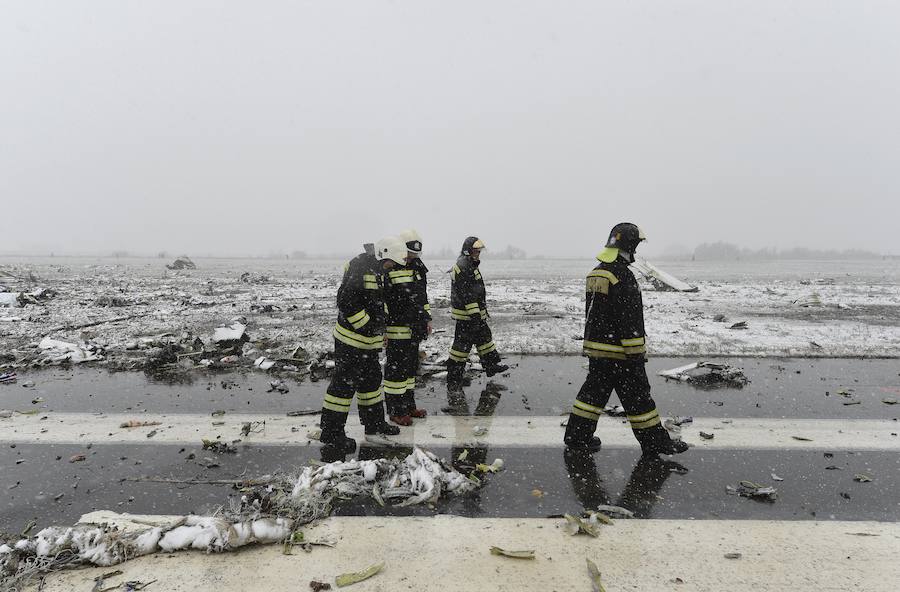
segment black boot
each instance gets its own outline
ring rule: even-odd
[[[466,363],[449,360],[447,363],[447,382],[448,392],[452,390],[461,390],[463,384],[464,378],[463,376]]]
[[[496,374],[499,374],[509,370],[509,365],[498,363],[493,365],[485,366],[484,369],[488,377],[492,377]]]
[[[601,447],[601,440],[597,437],[593,435],[596,428],[597,422],[574,414],[570,414],[567,424],[564,439],[565,446],[572,449],[586,449],[590,451],[598,451]]]
[[[354,439],[348,437],[345,433],[345,425],[347,417],[347,413],[341,413],[328,409],[323,409],[320,422],[321,431],[320,442],[324,445],[332,446],[337,450],[349,453],[355,451],[356,447],[356,443]]]
[[[641,446],[644,455],[657,455],[661,454],[668,455],[683,453],[690,447],[685,441],[672,439],[669,434],[663,426],[658,425],[651,428],[638,430],[634,430],[635,435]]]
[[[378,435],[387,436],[398,435],[400,432],[400,428],[383,420],[378,423],[372,423],[365,425],[364,430],[365,435]]]

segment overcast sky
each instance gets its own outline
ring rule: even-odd
[[[520,246],[531,254],[591,256],[602,246],[612,224],[626,219],[640,224],[650,238],[647,253],[721,239],[752,247],[862,248],[900,254],[900,4],[892,1],[726,1],[588,2],[368,0],[356,2],[136,1],[47,2],[3,1],[0,11],[0,251],[228,253],[354,252],[362,242],[412,226],[422,233],[426,247],[457,246],[467,234],[480,235],[490,247]]]

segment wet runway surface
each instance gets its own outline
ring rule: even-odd
[[[706,359],[742,368],[751,382],[742,388],[701,389],[657,376],[657,372],[697,361],[691,358],[655,358],[646,365],[654,396],[662,411],[672,415],[693,415],[715,417],[890,418],[900,416],[900,407],[883,404],[883,399],[900,399],[900,362],[894,359],[799,359],[743,358]],[[35,409],[42,411],[123,413],[127,412],[180,413],[210,412],[221,409],[231,413],[284,413],[298,409],[319,409],[328,381],[296,381],[284,375],[290,393],[267,392],[272,375],[257,373],[196,372],[162,377],[138,373],[108,373],[100,369],[78,369],[71,371],[57,369],[20,374],[19,382],[0,386],[0,408],[20,410]],[[510,356],[507,360],[514,368],[508,376],[493,379],[508,388],[496,411],[498,415],[552,415],[567,412],[586,374],[585,358],[574,356]],[[421,379],[417,399],[432,412],[437,412],[447,397],[443,380],[437,379]],[[476,397],[487,381],[483,375],[476,375],[468,392]],[[36,384],[31,389],[20,386],[29,380]]]
[[[545,517],[606,504],[620,505],[645,518],[678,519],[859,520],[900,521],[900,457],[895,450],[819,450],[693,449],[672,459],[641,459],[637,449],[609,447],[594,455],[566,454],[557,438],[518,447],[497,446],[468,448],[468,461],[504,460],[504,471],[486,477],[484,487],[462,499],[443,499],[436,507],[382,508],[372,502],[339,504],[336,515],[430,515],[440,513],[477,517]],[[312,461],[328,460],[317,443],[290,446],[237,444],[237,454],[218,454],[201,449],[200,442],[147,444],[40,444],[0,442],[0,531],[19,532],[32,520],[39,526],[73,523],[81,514],[98,509],[135,513],[185,514],[211,511],[237,493],[231,485],[189,484],[182,482],[250,479],[277,471],[291,471]],[[899,382],[897,360],[808,360],[730,359],[725,362],[743,368],[752,382],[742,389],[701,390],[685,384],[666,382],[654,372],[691,362],[687,359],[658,359],[648,364],[655,397],[664,416],[895,420],[900,409],[881,400],[896,396]],[[194,376],[192,383],[155,382],[140,374],[112,374],[90,369],[28,373],[12,384],[0,385],[0,408],[46,412],[97,412],[139,414],[143,411],[173,413],[266,413],[283,416],[287,411],[318,408],[327,382],[292,383],[288,394],[266,393],[270,375],[215,374]],[[514,372],[496,382],[505,386],[489,411],[495,416],[521,417],[524,430],[530,415],[558,415],[568,409],[585,373],[581,357],[540,357],[513,358]],[[768,502],[731,495],[725,489],[744,480],[778,488],[778,499]],[[445,402],[443,384],[434,380],[420,391],[419,402],[435,415]],[[364,446],[346,459],[409,453],[407,449]],[[467,447],[449,437],[445,445],[430,449],[443,458],[456,459]],[[479,395],[487,381],[477,376],[467,391],[472,413],[479,414]],[[33,388],[21,387],[27,379],[36,382]],[[71,457],[84,454],[83,461],[70,462]]]

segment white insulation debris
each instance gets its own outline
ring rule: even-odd
[[[152,526],[130,531],[108,523],[45,528],[32,537],[4,543],[0,548],[0,584],[16,589],[35,576],[67,566],[81,564],[111,566],[142,555],[191,549],[209,552],[226,552],[253,543],[275,543],[287,540],[295,529],[302,525],[329,516],[335,499],[367,496],[403,506],[425,503],[436,503],[443,494],[459,495],[476,489],[480,483],[457,472],[447,462],[420,448],[415,448],[406,458],[340,461],[307,467],[295,476],[279,475],[244,495],[238,503],[222,508],[212,516],[186,516],[165,526]]]

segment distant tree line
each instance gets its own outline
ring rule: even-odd
[[[837,259],[880,259],[882,255],[868,251],[858,249],[834,250],[822,250],[803,248],[796,248],[781,250],[774,248],[764,248],[756,250],[740,247],[731,243],[721,242],[703,243],[694,249],[692,258],[696,260],[762,260],[781,259],[785,260],[824,259],[832,260]]]

